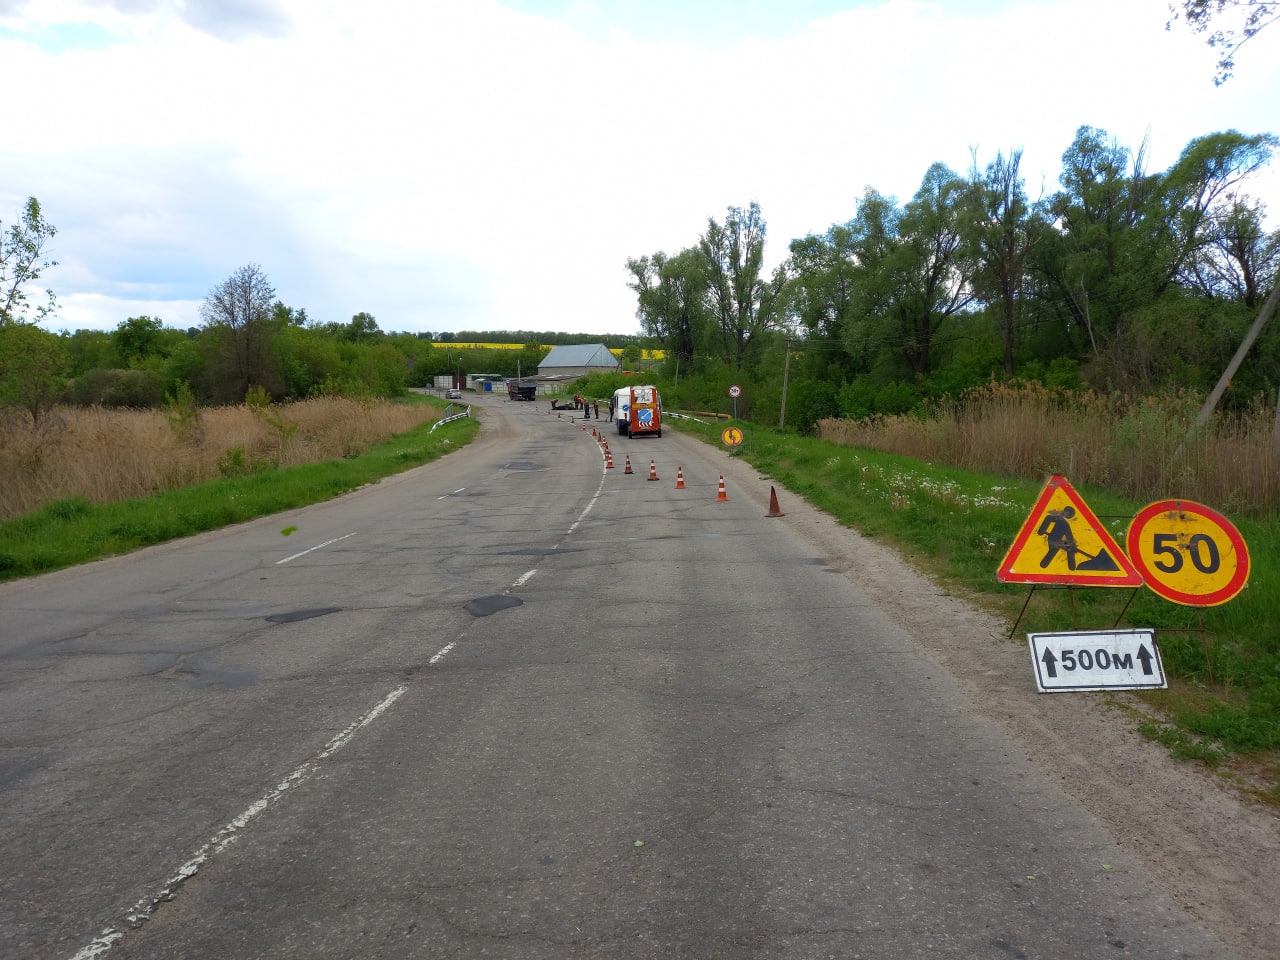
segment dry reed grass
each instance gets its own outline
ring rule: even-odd
[[[270,408],[266,416],[243,406],[203,409],[184,442],[161,410],[60,409],[51,413],[35,431],[26,419],[15,415],[0,420],[0,520],[12,519],[56,500],[79,495],[95,503],[109,503],[203,482],[223,475],[269,465],[287,466],[334,459],[361,452],[377,443],[441,415],[429,406],[351,400],[339,397],[314,399]]]
[[[1089,392],[1073,393],[1054,392],[1036,384],[990,384],[924,416],[891,416],[859,421],[828,419],[818,423],[818,437],[840,444],[858,446],[967,469],[1032,479],[1058,472],[1079,483],[1099,485],[1134,499],[1178,497],[1205,502],[1227,512],[1260,517],[1274,516],[1280,506],[1280,466],[1272,443],[1273,411],[1262,403],[1240,416],[1218,417],[1188,444],[1186,440],[1201,403],[1197,398],[1173,395],[1131,400]]]

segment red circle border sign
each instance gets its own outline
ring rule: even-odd
[[[1146,586],[1164,598],[1183,605],[1200,607],[1220,605],[1235,597],[1246,585],[1250,570],[1250,560],[1246,543],[1237,529],[1228,519],[1211,508],[1193,501],[1181,499],[1167,499],[1149,504],[1140,511],[1130,523],[1125,540],[1126,552],[1145,580]],[[1161,581],[1161,570],[1152,567],[1137,546],[1144,528],[1155,519],[1172,513],[1192,514],[1214,524],[1231,544],[1237,559],[1235,572],[1227,584],[1209,593],[1203,594],[1186,593]]]

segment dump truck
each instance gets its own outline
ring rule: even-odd
[[[534,401],[536,393],[536,381],[530,380],[511,379],[507,381],[509,396],[510,400],[525,401]]]
[[[652,435],[660,438],[662,434],[661,423],[661,399],[656,387],[651,385],[625,387],[615,391],[613,398],[615,424],[619,434],[632,438],[639,435]]]

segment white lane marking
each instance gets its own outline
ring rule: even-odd
[[[276,566],[298,558],[316,550],[318,550],[337,542],[344,540],[357,534],[353,532],[341,537],[335,538],[308,549],[274,562]]]
[[[107,927],[100,937],[96,938],[92,942],[73,956],[72,960],[90,960],[111,949],[115,942],[122,938],[124,934]]]
[[[363,728],[379,717],[407,691],[407,686],[399,686],[374,707],[329,741],[321,751],[301,764],[271,790],[224,826],[167,880],[162,890],[154,896],[144,898],[136,903],[126,916],[131,928],[137,928],[150,919],[160,904],[173,898],[178,888],[214,856],[236,841],[247,824],[283,796],[287,791],[308,779],[322,762],[343,747]],[[90,960],[109,950],[123,937],[124,933],[108,927],[102,934],[73,956],[71,960]]]
[[[403,686],[396,689],[370,711],[329,742],[325,749],[296,769],[271,791],[224,827],[169,879],[160,894],[137,902],[126,918],[134,928],[138,927],[147,921],[161,903],[172,898],[177,887],[197,873],[201,865],[239,838],[240,833],[251,820],[277,800],[288,790],[311,775],[320,761],[330,756],[344,745],[363,727],[375,719],[395,702],[408,688]],[[110,950],[125,934],[108,927],[70,960],[92,960]],[[600,498],[608,474],[602,466],[601,479],[596,492],[566,533],[572,535]],[[326,542],[276,562],[281,564],[354,535],[353,533]],[[455,641],[448,644],[428,660],[429,665],[436,665],[458,645]],[[536,567],[518,577],[508,592],[525,584],[538,572]],[[460,493],[466,488],[459,488],[454,494]]]
[[[570,535],[575,532],[578,527],[600,498],[602,493],[607,475],[606,468],[602,467],[601,472],[601,479],[596,492],[578,517],[566,532],[566,536]]]
[[[464,488],[459,488],[451,493],[439,496],[436,500],[442,500],[452,496],[455,496],[465,491],[467,487],[462,487]]]
[[[601,496],[607,476],[607,468],[602,465],[600,482],[594,495],[565,533],[566,538],[574,533]],[[510,595],[510,592],[523,586],[537,573],[537,567],[526,572],[515,580],[505,593]],[[451,649],[453,644],[438,653],[429,663],[434,663]],[[556,543],[552,546],[551,550],[557,550],[560,544]]]

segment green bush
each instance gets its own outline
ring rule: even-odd
[[[876,411],[876,389],[867,379],[860,378],[850,383],[842,384],[837,396],[839,415],[847,419],[862,420],[871,417]]]
[[[108,369],[98,368],[90,370],[75,380],[71,387],[70,396],[73,403],[80,406],[98,406],[114,408],[149,408],[159,406],[163,396],[163,379],[158,373],[147,369]]]
[[[819,420],[835,416],[840,412],[840,400],[837,387],[832,382],[807,379],[802,379],[790,384],[787,409],[787,425],[792,426],[804,433],[811,433]]]
[[[875,404],[876,412],[887,415],[908,413],[916,407],[922,398],[918,389],[911,384],[898,382],[885,385],[877,391],[875,397]]]

